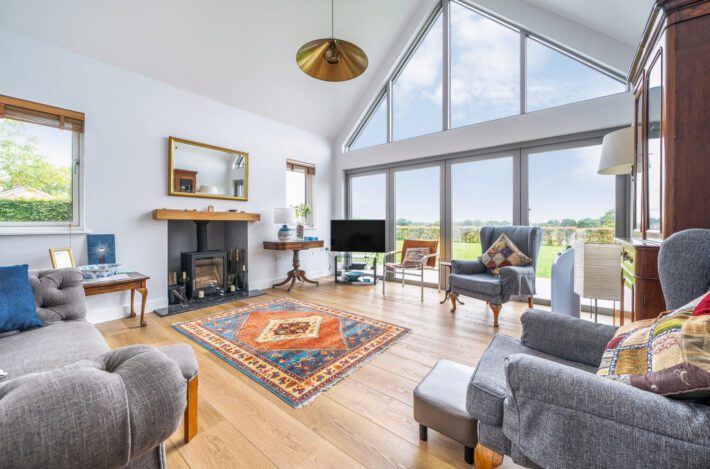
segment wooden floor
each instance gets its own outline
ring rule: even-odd
[[[100,323],[99,328],[112,347],[141,343],[160,345],[185,341],[192,346],[199,361],[199,434],[186,446],[182,440],[181,426],[166,445],[170,468],[242,467],[247,468],[276,467],[382,468],[389,467],[472,467],[464,463],[463,446],[431,430],[428,442],[419,442],[418,427],[412,416],[412,393],[417,383],[439,359],[444,358],[475,365],[495,334],[520,335],[520,315],[526,307],[523,303],[512,302],[504,305],[498,331],[492,327],[492,315],[482,302],[466,298],[455,315],[449,312],[450,304],[440,305],[441,295],[434,289],[426,289],[424,303],[420,302],[418,287],[388,284],[387,298],[382,296],[381,288],[335,285],[332,281],[323,280],[320,287],[298,285],[290,295],[281,290],[270,290],[266,296],[164,318],[149,313],[147,328],[140,328],[136,318]],[[412,333],[301,409],[293,409],[252,380],[209,352],[170,328],[170,324],[200,317],[239,306],[286,295],[394,323],[413,329]],[[519,467],[506,457],[503,468]]]

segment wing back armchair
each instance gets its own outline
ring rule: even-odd
[[[482,252],[487,251],[500,235],[504,234],[526,255],[532,259],[532,264],[525,266],[510,266],[501,268],[499,277],[494,276],[479,260],[452,260],[450,277],[452,312],[456,311],[457,300],[459,295],[463,295],[485,301],[492,310],[494,317],[494,327],[498,327],[498,317],[503,303],[507,302],[512,296],[527,297],[529,306],[532,307],[532,299],[535,293],[535,276],[537,263],[543,232],[540,227],[516,226],[507,226],[497,227],[483,226],[480,232],[480,237]]]
[[[475,456],[477,469],[493,468],[501,462],[501,454],[509,454],[516,463],[529,467],[619,467],[632,468],[663,467],[710,468],[710,406],[707,401],[672,399],[596,375],[605,347],[617,328],[544,311],[529,310],[522,315],[522,333],[520,341],[504,335],[496,336],[482,357],[469,383],[466,409],[478,422]],[[710,229],[692,229],[673,234],[662,243],[658,263],[660,278],[667,306],[675,309],[697,298],[710,289]]]

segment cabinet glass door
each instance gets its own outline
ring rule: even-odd
[[[662,222],[663,177],[662,128],[662,57],[659,53],[648,73],[646,144],[647,154],[646,162],[647,166],[646,174],[647,194],[646,206],[647,210],[647,237],[660,237]]]
[[[644,237],[642,233],[643,205],[643,186],[641,177],[643,165],[643,143],[644,139],[643,130],[643,84],[641,84],[638,90],[635,94],[635,132],[634,143],[635,157],[632,175],[633,198],[632,229],[635,237]]]

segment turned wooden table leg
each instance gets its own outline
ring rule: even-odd
[[[134,308],[135,294],[136,290],[131,288],[130,293],[131,297],[130,304],[130,316],[131,318],[136,317],[135,309]]]
[[[503,461],[503,455],[500,454],[486,447],[480,443],[475,446],[474,459],[476,469],[492,469],[501,465]]]
[[[141,294],[142,297],[141,302],[141,310],[140,323],[141,327],[145,327],[147,326],[147,322],[145,319],[145,312],[147,299],[148,291],[146,287],[142,287],[137,289]]]
[[[534,306],[534,300],[532,296],[531,296],[529,297],[528,298],[528,308],[533,308]]]

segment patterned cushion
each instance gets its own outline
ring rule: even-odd
[[[507,266],[524,266],[531,263],[532,259],[524,254],[505,234],[501,234],[498,239],[494,242],[488,250],[478,258],[494,276],[499,276],[499,268]]]
[[[695,306],[702,297],[676,310],[665,313],[654,319],[639,321],[620,327],[612,340],[608,344],[599,367],[598,375],[623,382],[644,390],[671,397],[692,398],[701,398],[710,397],[710,315],[691,316]]]
[[[420,247],[418,248],[408,248],[404,254],[404,257],[402,261],[402,266],[406,268],[418,268],[422,266],[423,258],[430,254],[430,248]]]

